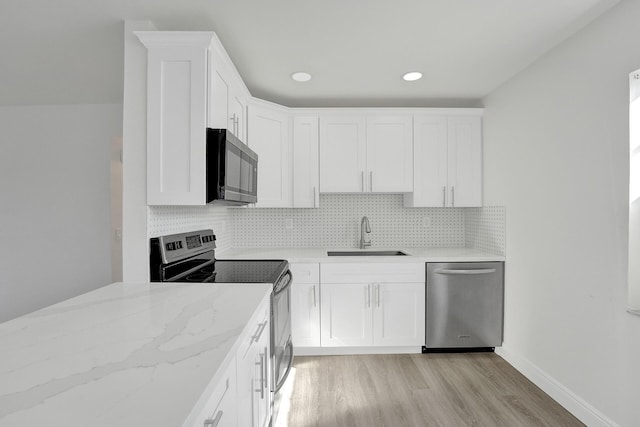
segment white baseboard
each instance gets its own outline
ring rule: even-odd
[[[352,355],[387,354],[416,354],[421,353],[422,348],[418,346],[398,347],[298,347],[294,346],[294,355],[299,356],[314,356],[337,355]]]
[[[582,422],[590,427],[621,427],[602,413],[538,367],[527,359],[510,351],[504,347],[497,347],[494,352],[501,357],[571,413]]]

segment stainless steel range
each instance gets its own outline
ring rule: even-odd
[[[215,258],[216,238],[211,229],[170,235],[150,239],[150,276],[152,282],[224,283],[273,283],[273,290],[271,300],[271,347],[272,403],[279,400],[277,394],[287,378],[293,363],[293,347],[291,337],[291,300],[290,289],[292,278],[288,262],[284,260],[219,260]],[[273,408],[274,418],[278,410],[277,405]]]

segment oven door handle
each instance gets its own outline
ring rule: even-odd
[[[275,291],[273,295],[274,296],[276,296],[287,290],[291,285],[293,281],[293,277],[291,272],[292,271],[288,270],[283,277],[289,276],[289,280],[287,282],[284,286],[280,286],[280,283],[282,283],[282,279],[278,281],[277,285],[278,287]]]
[[[289,347],[289,360],[287,369],[281,380],[278,383],[275,389],[274,393],[278,393],[286,381],[290,373],[291,369],[293,365],[293,349],[292,340],[290,336],[289,339],[287,343],[287,347]]]

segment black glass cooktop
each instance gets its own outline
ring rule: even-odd
[[[280,276],[286,271],[288,266],[286,261],[280,260],[216,260],[186,274],[176,275],[172,281],[198,283],[275,283]]]

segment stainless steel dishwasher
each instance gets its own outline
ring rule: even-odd
[[[467,263],[427,263],[426,272],[426,341],[425,352],[432,350],[480,349],[491,350],[501,345],[503,336],[504,262],[469,262]]]

